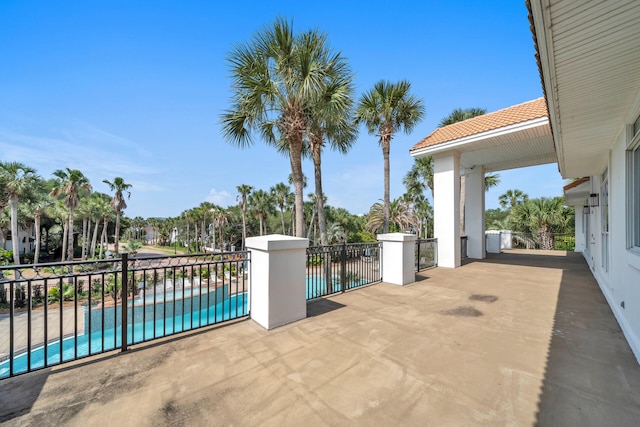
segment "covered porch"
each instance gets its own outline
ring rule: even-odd
[[[308,304],[309,318],[268,331],[251,321],[242,321],[135,347],[131,351],[111,357],[94,358],[0,381],[0,421],[11,425],[52,424],[88,425],[109,423],[115,425],[473,425],[636,425],[640,410],[640,369],[611,311],[581,254],[522,250],[470,261],[458,269],[435,268],[416,275],[417,283],[402,287],[382,283]]]
[[[557,158],[548,117],[547,107],[544,98],[540,98],[437,129],[414,146],[411,150],[411,155],[416,158],[432,156],[434,165],[434,236],[438,239],[439,251],[439,266],[453,268],[461,266],[461,236],[467,235],[467,257],[474,259],[486,258],[485,231],[485,192],[484,173],[557,162]]]

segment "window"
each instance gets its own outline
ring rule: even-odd
[[[600,192],[601,222],[601,265],[604,272],[609,272],[609,184],[608,171],[605,171],[602,177]]]
[[[629,240],[628,244],[629,248],[640,253],[640,117],[638,117],[631,127],[631,132],[632,136],[627,153],[627,181],[628,199],[627,203],[628,209],[628,227],[629,231],[628,236]]]

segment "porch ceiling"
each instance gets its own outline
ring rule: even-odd
[[[640,12],[637,0],[588,0],[577,2],[570,2],[558,0],[529,0],[530,8],[543,82],[558,154],[559,169],[564,178],[569,178],[599,174],[605,168],[609,150],[623,126],[636,117],[628,117],[640,89]]]
[[[552,136],[547,117],[541,117],[532,120],[476,134],[421,148],[415,147],[410,154],[415,157],[436,156],[455,151],[460,153],[460,164],[462,168],[470,169],[481,165],[488,172],[530,166],[556,162],[556,155]]]

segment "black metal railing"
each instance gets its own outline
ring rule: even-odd
[[[462,236],[460,237],[461,243],[460,247],[461,253],[461,259],[467,258],[468,256],[468,251],[467,253],[468,247],[468,236]]]
[[[306,289],[306,298],[309,300],[355,288],[377,282],[382,281],[381,264],[381,245],[378,241],[371,243],[360,243],[310,247],[307,250]]]
[[[567,233],[531,233],[511,232],[512,248],[525,249],[538,249],[575,251],[575,235]]]
[[[117,259],[0,267],[0,299],[4,296],[4,307],[8,308],[8,316],[0,316],[0,379],[117,349],[126,350],[128,345],[135,344],[248,315],[248,252],[130,258],[127,253]]]
[[[437,266],[438,254],[437,239],[433,238],[427,239],[418,239],[415,243],[415,267],[416,271],[420,271]]]

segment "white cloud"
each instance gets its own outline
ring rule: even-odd
[[[215,188],[211,188],[205,200],[214,204],[222,206],[228,206],[229,202],[232,198],[231,194],[223,190],[218,192]]]

